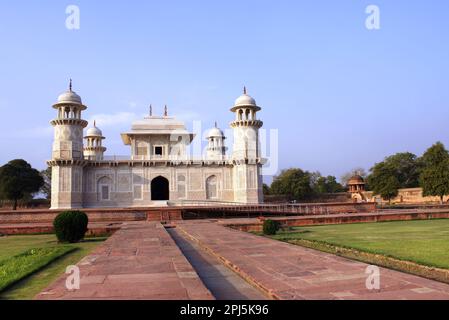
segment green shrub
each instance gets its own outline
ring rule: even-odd
[[[55,218],[53,223],[55,232],[57,237],[60,242],[66,242],[73,243],[78,242],[83,239],[87,230],[88,220],[88,216],[84,212],[80,211],[66,211],[61,213]]]
[[[275,235],[276,233],[279,229],[279,224],[277,221],[269,220],[265,220],[263,223],[263,233],[266,235]]]

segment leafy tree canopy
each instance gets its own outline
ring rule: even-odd
[[[281,171],[280,175],[274,177],[270,190],[271,194],[286,195],[293,199],[298,200],[302,200],[310,198],[313,194],[313,190],[311,186],[311,173],[307,171],[304,171],[298,168],[294,168]]]
[[[443,201],[443,197],[449,194],[449,155],[443,144],[441,142],[437,142],[425,152],[421,159],[422,163],[422,169],[420,177],[420,182],[423,189],[423,196],[439,196],[442,203]]]
[[[17,206],[17,201],[31,194],[39,191],[44,182],[40,173],[24,160],[20,159],[16,159],[9,162],[0,168],[0,192],[5,199],[14,201],[13,210],[16,210]]]
[[[330,176],[330,175],[326,177],[321,176],[317,179],[314,185],[314,189],[315,193],[333,193],[342,192],[345,190],[343,186],[339,183],[338,184],[336,177],[334,176]]]
[[[265,183],[263,183],[263,194],[265,195],[269,195],[270,193],[270,187]]]
[[[419,186],[419,178],[421,169],[421,165],[419,160],[415,154],[408,152],[403,153],[398,153],[389,157],[385,158],[384,162],[386,166],[390,168],[395,175],[398,181],[401,188],[411,188]]]
[[[41,192],[45,195],[47,200],[50,200],[51,198],[51,179],[52,169],[53,168],[49,167],[46,169],[41,171],[40,173],[44,181],[44,183],[41,188],[40,191]]]
[[[339,183],[337,181],[336,177],[332,176],[323,177],[319,172],[312,172],[304,171],[298,168],[291,168],[293,169],[283,170],[280,175],[275,177],[269,189],[270,194],[286,195],[292,199],[299,200],[305,200],[310,198],[317,194],[326,193],[335,193],[344,191],[344,187]]]
[[[419,187],[419,177],[421,170],[421,163],[417,156],[408,152],[403,153],[400,153],[387,157],[381,162],[376,164],[371,168],[371,172],[367,179],[368,184],[375,194],[381,195],[382,198],[390,200],[398,195],[398,189],[403,188]]]
[[[371,187],[374,194],[378,194],[384,199],[391,201],[395,197],[398,195],[398,190],[400,187],[400,183],[396,175],[394,170],[384,162],[377,163],[371,170],[371,173],[368,177],[368,182]]]

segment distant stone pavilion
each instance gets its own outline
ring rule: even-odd
[[[50,122],[54,128],[54,139],[52,151],[52,158],[48,163],[52,168],[52,182],[51,209],[62,209],[114,207],[140,207],[165,205],[170,201],[182,203],[192,201],[255,203],[263,202],[261,167],[262,163],[259,147],[259,129],[264,123],[255,117],[260,108],[246,92],[237,99],[231,110],[236,118],[230,124],[234,137],[232,154],[226,155],[225,138],[223,131],[216,126],[207,133],[208,144],[205,154],[194,157],[187,154],[186,150],[196,136],[192,133],[188,132],[183,122],[169,116],[166,106],[163,116],[153,116],[151,108],[149,116],[133,123],[130,131],[120,134],[124,144],[130,146],[130,157],[108,157],[104,155],[106,148],[103,142],[105,138],[95,123],[83,134],[83,129],[88,126],[88,122],[82,119],[82,111],[87,109],[80,96],[73,91],[71,81],[69,90],[61,94],[53,107],[57,112],[57,118]]]

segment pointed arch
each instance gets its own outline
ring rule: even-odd
[[[243,116],[244,112],[243,109],[239,109],[238,112],[238,120],[241,120],[239,121],[243,120]]]
[[[213,199],[217,199],[218,197],[218,187],[217,185],[218,181],[216,176],[214,175],[210,175],[206,180],[206,199],[210,200]]]
[[[162,176],[158,176],[151,181],[151,200],[156,201],[169,200],[169,183],[168,179]]]
[[[97,200],[100,201],[106,201],[111,200],[111,195],[113,183],[113,181],[110,177],[106,176],[102,176],[104,177],[100,177],[97,181]]]

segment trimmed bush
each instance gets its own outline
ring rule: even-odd
[[[277,221],[269,220],[265,220],[263,223],[263,231],[264,235],[275,235],[276,233],[279,229],[279,224]]]
[[[83,239],[87,230],[88,220],[88,216],[84,212],[80,211],[66,211],[61,213],[55,218],[53,223],[55,232],[59,242],[65,242],[74,243],[78,242]]]

